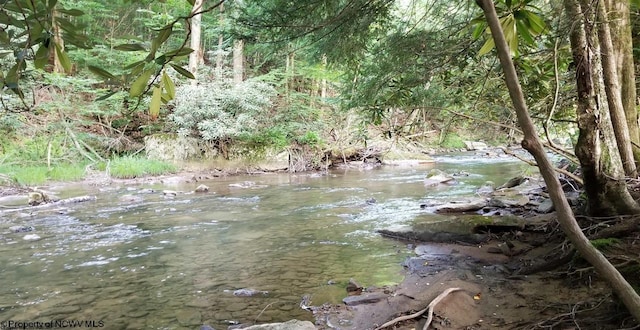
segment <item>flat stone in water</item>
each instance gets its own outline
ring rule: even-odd
[[[235,302],[228,305],[227,305],[225,309],[230,312],[235,312],[243,310],[247,308],[247,304],[239,302]]]
[[[201,314],[199,311],[191,310],[181,310],[177,312],[176,313],[176,317],[179,323],[184,326],[190,326],[197,325],[201,324],[202,318]]]
[[[207,299],[203,298],[197,298],[197,299],[187,302],[185,306],[189,307],[204,308],[209,307],[212,305],[211,304]]]

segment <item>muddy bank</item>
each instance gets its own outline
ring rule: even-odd
[[[498,234],[479,244],[428,243],[414,241],[398,240],[414,250],[416,256],[408,258],[402,265],[407,277],[399,284],[392,287],[378,288],[372,287],[363,289],[362,299],[346,298],[343,305],[326,305],[314,307],[313,312],[319,329],[375,329],[396,318],[402,320],[384,329],[421,329],[426,322],[428,312],[402,321],[403,317],[424,309],[437,297],[448,290],[453,290],[435,305],[430,328],[439,329],[561,329],[568,328],[591,329],[612,329],[637,328],[638,324],[614,296],[608,284],[599,279],[592,268],[578,256],[570,258],[560,265],[551,263],[569,248],[558,230],[554,217],[551,213],[544,221],[538,221],[538,231],[528,230]],[[620,241],[608,257],[613,258],[620,253],[632,251],[640,252],[640,248],[632,237]],[[626,277],[637,277],[638,273],[635,269],[635,275],[627,272]],[[376,297],[372,301],[367,296]]]

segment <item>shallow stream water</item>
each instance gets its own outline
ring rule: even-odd
[[[499,184],[524,171],[520,162],[460,155],[455,157],[439,157],[437,164],[421,167],[386,167],[369,170],[332,171],[328,175],[306,174],[272,174],[218,178],[197,183],[170,185],[109,186],[98,191],[99,187],[71,186],[58,192],[61,198],[88,194],[97,196],[97,200],[26,214],[0,214],[0,321],[30,321],[73,320],[102,321],[105,329],[196,329],[203,323],[220,330],[236,322],[247,324],[284,321],[294,318],[311,320],[312,315],[298,306],[303,295],[310,295],[314,306],[325,302],[338,303],[344,297],[346,284],[352,277],[364,286],[381,286],[402,281],[401,262],[413,252],[400,242],[380,237],[375,230],[435,216],[420,209],[419,204],[425,197],[451,199],[458,195],[469,195],[487,179]],[[424,175],[433,167],[448,171],[464,171],[470,174],[461,178],[458,185],[437,189],[423,186]],[[181,193],[171,199],[162,195],[164,189],[189,192],[203,182],[212,190],[205,194]],[[262,291],[251,297],[233,295],[238,288]],[[34,227],[33,233],[12,233],[10,226]],[[27,234],[37,234],[42,238],[31,242],[22,238]],[[137,201],[122,201],[122,195],[136,196]],[[229,187],[238,183],[247,187]]]

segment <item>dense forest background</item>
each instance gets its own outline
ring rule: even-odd
[[[304,150],[312,169],[327,152],[346,157],[381,139],[420,151],[464,148],[463,140],[480,140],[499,145],[518,141],[514,114],[495,56],[481,56],[489,51],[480,9],[472,2],[372,1],[352,4],[301,2],[298,7],[283,7],[279,2],[217,1],[194,2],[182,1],[36,1],[32,9],[27,2],[17,1],[3,4],[0,36],[4,85],[0,115],[1,172],[28,183],[39,180],[21,175],[25,165],[31,166],[32,176],[65,180],[83,176],[87,165],[100,171],[109,167],[116,176],[119,162],[137,163],[145,153],[144,138],[156,134],[177,134],[199,140],[198,148],[226,158],[241,157],[255,159],[284,150]],[[524,12],[535,24],[519,33],[516,62],[535,118],[556,141],[566,145],[576,138],[571,61],[560,9],[547,2]],[[172,169],[171,164],[144,165],[149,174]],[[527,1],[503,7],[504,12],[529,5]],[[200,43],[190,45],[197,33]],[[142,174],[135,172],[121,175],[133,176]]]
[[[0,104],[0,181],[29,186],[51,180],[75,180],[97,171],[118,178],[175,172],[184,160],[241,160],[246,163],[285,158],[289,172],[326,168],[335,162],[383,157],[406,158],[465,147],[465,141],[478,140],[501,146],[519,144],[534,156],[557,214],[558,221],[577,251],[605,277],[633,315],[640,318],[640,296],[583,234],[558,182],[560,174],[573,176],[584,191],[585,215],[601,217],[640,214],[637,180],[640,160],[640,132],[637,103],[637,64],[640,26],[638,2],[618,0],[586,1],[483,0],[458,2],[413,0],[353,0],[325,1],[175,0],[155,1],[16,0],[0,2],[0,78],[3,86]],[[575,165],[573,173],[553,168],[545,153],[556,153]],[[620,221],[637,231],[637,219]]]

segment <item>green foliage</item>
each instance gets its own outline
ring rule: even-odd
[[[270,147],[276,150],[280,150],[285,148],[289,143],[285,130],[279,127],[268,127],[263,130],[259,130],[254,133],[244,133],[239,137],[239,141],[243,142],[247,146],[254,149],[263,149],[267,147]]]
[[[601,250],[605,250],[615,245],[620,243],[620,240],[616,238],[602,238],[600,239],[590,240],[591,243],[596,249]]]
[[[165,162],[157,160],[152,160],[140,157],[130,156],[121,156],[123,157],[118,157],[111,160],[108,166],[110,175],[116,178],[134,178],[149,175],[160,175],[174,173],[178,170],[175,165]]]
[[[500,22],[506,40],[513,55],[519,54],[518,44],[520,38],[529,46],[535,45],[535,37],[547,31],[547,25],[538,13],[539,9],[533,5],[531,0],[521,0],[511,1],[507,0],[505,1],[499,1],[496,5],[496,10],[500,16]],[[480,50],[478,54],[483,55],[492,50],[496,46],[490,32],[483,15],[472,21],[477,25],[473,33],[474,38],[478,38],[484,33],[488,38]]]
[[[270,121],[266,112],[271,105],[271,98],[275,96],[275,90],[267,84],[253,80],[246,81],[241,84],[234,85],[230,80],[225,79],[198,85],[183,85],[177,89],[174,113],[168,117],[178,128],[178,133],[183,136],[199,136],[208,141],[228,139],[235,139],[255,129],[260,121]]]
[[[40,185],[50,181],[76,181],[82,179],[85,175],[85,171],[84,164],[70,164],[58,164],[49,168],[46,166],[38,165],[32,166],[4,165],[0,165],[0,172],[10,177],[15,182],[21,185]]]
[[[445,137],[440,145],[444,148],[449,149],[460,149],[465,147],[464,141],[462,137],[460,137],[457,133],[453,132],[449,132]]]
[[[308,131],[303,135],[299,137],[296,138],[296,141],[300,144],[312,146],[316,146],[320,144],[321,140],[317,132],[312,131]]]

